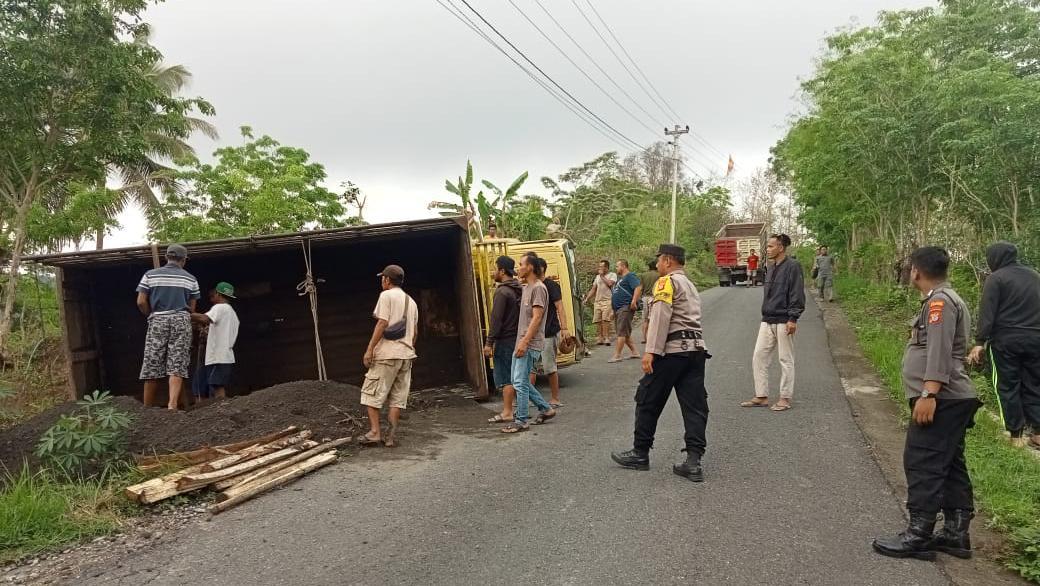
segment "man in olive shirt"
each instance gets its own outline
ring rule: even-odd
[[[642,330],[642,343],[647,344],[647,331],[649,324],[650,306],[653,300],[653,289],[660,275],[657,269],[657,263],[656,259],[649,262],[647,271],[640,273],[639,277],[642,288],[643,319]]]
[[[949,254],[939,247],[922,247],[912,253],[911,281],[922,294],[922,307],[912,326],[902,365],[904,389],[913,411],[904,449],[904,467],[908,488],[907,508],[910,518],[908,529],[898,535],[874,539],[874,549],[885,556],[931,560],[940,551],[963,558],[972,556],[968,530],[973,514],[973,491],[964,456],[966,430],[972,426],[974,415],[980,404],[965,367],[971,327],[970,315],[966,304],[947,282]],[[943,511],[944,527],[940,533],[933,535],[937,512]]]

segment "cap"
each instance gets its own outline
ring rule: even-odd
[[[226,282],[219,282],[215,287],[215,291],[219,294],[223,296],[228,298],[235,299],[234,291],[234,287],[230,284]]]
[[[382,277],[386,277],[393,281],[403,281],[405,275],[403,268],[397,265],[388,265],[377,276]]]
[[[496,267],[505,271],[512,276],[515,274],[515,261],[513,258],[506,256],[499,256],[496,260]]]
[[[671,244],[661,244],[658,249],[657,256],[666,255],[681,259],[685,259],[685,249],[677,245]]]
[[[179,259],[181,260],[186,259],[188,255],[188,251],[183,245],[177,244],[172,244],[167,248],[166,255],[169,258]]]

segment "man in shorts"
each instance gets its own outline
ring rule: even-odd
[[[627,260],[622,259],[617,262],[617,269],[620,277],[612,292],[612,305],[615,315],[617,342],[614,355],[608,362],[615,363],[623,360],[622,353],[626,346],[630,352],[629,358],[636,359],[642,359],[631,338],[634,314],[638,307],[642,291],[642,285],[634,273],[630,271]]]
[[[169,389],[168,410],[177,410],[184,381],[189,376],[190,354],[192,335],[190,314],[195,311],[196,302],[201,296],[197,279],[184,269],[188,256],[188,250],[183,246],[176,244],[169,246],[166,253],[167,265],[147,271],[137,287],[137,306],[143,315],[147,316],[148,322],[140,380],[144,381],[143,400],[144,406],[154,406],[160,379],[168,378]]]
[[[594,307],[593,323],[597,325],[597,345],[610,346],[610,324],[614,318],[611,306],[611,297],[617,277],[615,273],[610,272],[610,264],[608,260],[602,260],[599,264],[597,274],[589,291],[584,299],[585,304],[593,299]]]
[[[362,361],[367,369],[361,395],[361,404],[367,407],[370,429],[359,441],[361,445],[372,446],[382,443],[387,447],[394,447],[396,443],[396,433],[402,410],[407,408],[413,362],[416,357],[415,346],[417,334],[418,310],[414,300],[403,291],[404,271],[399,265],[388,265],[378,276],[381,280],[382,291],[373,314],[377,322]],[[389,429],[384,441],[380,425],[380,412],[389,399],[390,406],[388,417]]]
[[[194,313],[190,314],[193,322],[207,326],[205,361],[202,373],[203,380],[196,385],[196,392],[202,391],[197,398],[225,398],[235,361],[234,348],[238,335],[239,321],[237,314],[230,304],[230,300],[235,298],[233,285],[222,281],[208,294],[212,307],[206,314]]]
[[[642,312],[643,316],[642,331],[642,343],[647,344],[647,334],[649,323],[649,318],[650,306],[653,301],[653,293],[655,285],[660,276],[656,266],[657,262],[656,259],[648,262],[648,270],[639,275],[640,282],[642,286]]]

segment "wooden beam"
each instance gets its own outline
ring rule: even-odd
[[[211,472],[224,469],[238,464],[285,448],[303,442],[311,437],[312,433],[309,429],[296,434],[265,444],[255,444],[223,457],[205,463],[202,467],[204,472]]]
[[[293,466],[266,481],[256,484],[248,490],[209,507],[208,511],[213,514],[219,513],[271,489],[284,485],[310,472],[333,462],[337,459],[337,454],[333,452],[325,452]]]
[[[317,442],[307,441],[284,449],[220,470],[208,472],[199,470],[183,476],[177,480],[177,487],[180,491],[185,492],[206,486],[218,481],[263,467],[269,464],[292,456],[302,451],[316,446]]]
[[[352,441],[352,437],[346,437],[321,444],[304,452],[298,454],[288,459],[277,462],[271,465],[249,473],[215,483],[212,487],[225,492],[218,496],[218,500],[224,500],[242,492],[256,481],[319,454],[336,448]]]

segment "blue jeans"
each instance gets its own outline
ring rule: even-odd
[[[533,402],[540,412],[546,412],[552,408],[530,381],[530,374],[533,368],[541,359],[541,351],[528,349],[523,357],[513,357],[512,364],[512,384],[516,391],[516,399],[514,419],[518,424],[526,424],[529,417],[529,401]]]

